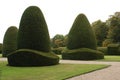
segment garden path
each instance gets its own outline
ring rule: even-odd
[[[80,64],[103,64],[112,65],[110,67],[95,71],[89,73],[74,77],[67,79],[68,80],[120,80],[120,62],[108,62],[94,61],[81,61],[67,60],[61,60],[60,63],[65,63]]]
[[[0,61],[7,61],[7,58],[0,58]]]

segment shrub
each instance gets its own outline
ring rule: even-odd
[[[76,18],[68,35],[68,39],[67,48],[70,49],[85,48],[96,49],[97,44],[96,43],[95,35],[93,31],[91,26],[90,25],[90,24],[88,20],[84,14],[79,14]]]
[[[8,55],[8,62],[10,66],[42,66],[58,64],[59,62],[59,57],[56,55],[52,53],[51,52],[50,43],[50,39],[48,31],[47,25],[45,21],[44,17],[41,11],[38,7],[34,6],[31,6],[27,8],[24,12],[22,16],[19,28],[18,37],[18,50]]]
[[[107,55],[108,54],[107,51],[107,47],[97,47],[97,50],[102,52]]]
[[[0,43],[0,55],[2,52],[2,43]]]
[[[60,55],[58,54],[62,54],[62,52],[64,49],[64,47],[61,47],[57,48],[52,48],[52,50],[54,53]]]
[[[2,56],[5,57],[10,53],[16,50],[17,48],[17,37],[18,29],[14,26],[12,26],[8,28],[4,36],[3,44],[2,51]]]
[[[58,64],[59,60],[59,59],[54,53],[50,52],[44,52],[28,49],[20,49],[18,50],[17,50],[14,52],[8,55],[8,62],[10,66],[47,66],[51,65]]]
[[[120,55],[119,48],[120,48],[120,44],[109,44],[108,47],[108,55]]]
[[[111,39],[105,39],[102,44],[103,47],[107,47],[108,45],[113,43],[113,40]]]
[[[22,16],[19,29],[18,36],[18,49],[32,49],[41,51],[45,52],[49,52],[50,50],[50,40],[48,30],[47,25],[41,10],[37,7],[35,6],[31,6],[27,8],[24,12]]]
[[[75,20],[71,29],[68,35],[67,50],[63,51],[62,55],[63,59],[67,59],[80,60],[89,60],[98,59],[102,59],[104,58],[104,54],[101,52],[96,50],[97,45],[95,35],[86,16],[83,14],[79,14]]]
[[[77,60],[89,60],[102,59],[104,58],[104,53],[103,53],[99,51],[87,48],[78,48],[80,49],[68,50],[70,49],[65,49],[62,53],[62,58],[64,59]]]

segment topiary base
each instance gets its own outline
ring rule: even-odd
[[[63,59],[74,60],[90,60],[103,59],[104,57],[104,53],[103,53],[99,51],[86,48],[79,48],[81,49],[76,49],[72,50],[66,49],[62,52],[62,57]]]
[[[7,56],[8,60],[8,65],[13,66],[45,66],[54,65],[59,63],[59,57],[54,54],[55,53],[50,52],[46,53],[48,52],[42,52],[34,50],[28,49],[19,49],[21,50],[16,50],[16,51],[12,53]]]

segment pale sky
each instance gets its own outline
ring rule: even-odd
[[[83,13],[85,14],[90,22],[91,23],[99,19],[101,19],[103,21],[107,20],[109,17],[109,15],[113,15],[115,12],[119,12],[120,10],[120,1],[118,0],[1,0],[0,5],[0,43],[4,42],[3,41],[3,38],[6,31],[10,26],[15,26],[19,28],[19,25],[22,14],[27,7],[32,6],[32,5],[37,6],[41,9],[43,13],[48,26],[50,37],[52,37],[56,35],[57,34],[61,34],[66,35],[69,31],[73,23],[73,22],[78,14]]]

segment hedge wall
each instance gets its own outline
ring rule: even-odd
[[[8,62],[10,66],[46,66],[58,64],[59,60],[58,55],[57,57],[54,53],[50,52],[44,52],[28,49],[20,49],[18,50],[17,50],[14,52],[8,55]]]
[[[120,44],[116,44],[118,43],[114,44],[109,44],[107,48],[108,48],[108,55],[120,55]]]
[[[103,53],[99,51],[87,48],[82,48],[71,50],[70,50],[66,48],[62,53],[62,58],[64,59],[77,60],[90,60],[103,59],[104,57],[104,53]]]

